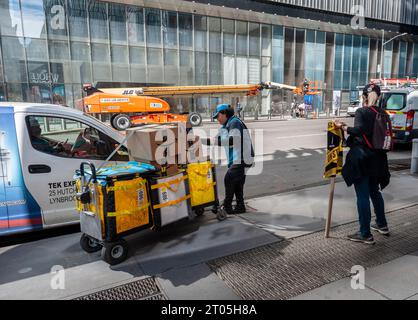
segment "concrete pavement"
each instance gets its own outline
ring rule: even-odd
[[[292,238],[324,229],[325,225],[325,213],[327,212],[328,202],[329,186],[325,185],[277,195],[248,200],[248,206],[254,210],[257,214],[251,213],[241,216],[264,230],[271,232],[279,237]],[[418,195],[417,191],[418,181],[418,177],[413,176],[406,172],[393,173],[390,186],[383,193],[386,204],[386,211],[391,212],[413,204],[418,204]],[[336,184],[334,200],[334,207],[332,221],[334,226],[357,220],[357,213],[354,188],[348,188],[344,182],[340,182]]]
[[[348,277],[305,293],[294,298],[294,300],[418,300],[418,251],[392,261],[365,271],[364,276],[364,287],[360,288],[352,285],[352,278]]]
[[[179,295],[198,298],[216,299],[220,297],[227,299],[238,298],[220,282],[213,282],[213,275],[204,263],[216,258],[275,242],[280,239],[236,217],[232,217],[222,223],[218,222],[212,213],[208,213],[206,217],[198,218],[188,223],[172,227],[157,233],[150,231],[145,231],[127,238],[131,252],[130,258],[122,264],[112,267],[100,260],[100,253],[88,254],[82,251],[79,245],[80,234],[73,234],[4,248],[0,248],[0,263],[2,271],[0,275],[0,299],[66,299],[83,295],[134,280],[152,277],[160,279],[162,287],[167,287],[168,298],[175,298]],[[51,282],[54,277],[50,270],[55,266],[61,266],[65,271],[65,290],[54,290],[51,286]],[[213,290],[202,296],[190,293],[197,290],[209,283]],[[187,292],[174,290],[173,287],[178,288],[187,287]]]
[[[80,234],[73,234],[0,248],[0,299],[70,299],[139,280],[153,277],[167,299],[241,299],[240,294],[235,291],[208,266],[208,262],[224,257],[275,244],[285,243],[289,239],[324,229],[328,189],[327,185],[248,201],[250,212],[244,215],[230,217],[227,221],[218,222],[213,214],[207,213],[204,217],[196,218],[188,223],[172,227],[158,233],[147,231],[128,237],[131,253],[129,259],[120,265],[112,267],[101,261],[99,254],[88,254],[83,252],[78,243]],[[416,189],[418,177],[412,176],[405,172],[393,174],[392,184],[384,193],[388,211],[395,210],[418,203]],[[356,220],[355,200],[352,189],[347,189],[343,183],[338,183],[336,191],[334,226]],[[62,266],[65,271],[65,289],[54,289],[50,286],[55,274],[50,271],[55,266]]]

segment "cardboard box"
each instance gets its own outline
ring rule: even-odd
[[[177,141],[178,143],[178,128],[174,125],[148,125],[143,127],[128,129],[127,131],[127,135],[131,135],[127,142],[130,159],[141,159],[147,161],[156,161],[160,163],[167,157],[172,157],[178,155]]]
[[[203,153],[203,146],[202,141],[200,137],[196,136],[194,141],[191,141],[187,148],[187,162],[189,163],[193,163],[207,161],[209,157],[205,157]]]

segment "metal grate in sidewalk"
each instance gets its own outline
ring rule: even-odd
[[[418,251],[418,205],[391,213],[388,217],[392,236],[388,238],[380,235],[375,236],[376,246],[368,246],[347,241],[346,236],[358,230],[358,223],[353,223],[337,227],[332,230],[332,238],[325,240],[322,232],[312,234],[255,249],[245,252],[214,260],[208,263],[212,270],[232,289],[243,299],[265,300],[276,299],[288,299],[324,285],[350,276],[351,268],[355,265],[360,265],[367,269],[383,264],[410,253]]]
[[[411,165],[410,160],[408,162],[402,161],[404,162],[391,163],[389,164],[389,168],[391,172],[396,172],[400,171],[409,170],[411,169]]]
[[[166,300],[164,295],[158,287],[154,278],[148,278],[136,281],[126,284],[105,290],[100,291],[84,296],[74,299],[75,300]]]

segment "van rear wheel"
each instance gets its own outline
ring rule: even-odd
[[[129,129],[131,126],[131,121],[129,116],[125,114],[119,114],[114,117],[113,118],[111,123],[113,128],[114,128],[119,131],[123,131]]]

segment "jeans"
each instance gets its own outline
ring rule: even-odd
[[[384,202],[379,186],[377,179],[373,177],[365,177],[358,182],[354,184],[357,197],[357,206],[359,218],[360,228],[360,232],[363,237],[370,237],[371,235],[370,227],[371,221],[371,217],[370,198],[373,204],[376,216],[376,223],[379,228],[383,228],[387,227],[387,223],[385,215],[385,207]]]
[[[229,168],[226,174],[224,179],[225,189],[225,195],[224,206],[228,209],[232,208],[232,202],[235,195],[238,208],[244,206],[244,186],[246,178],[245,173],[245,168],[242,166],[234,167]]]

